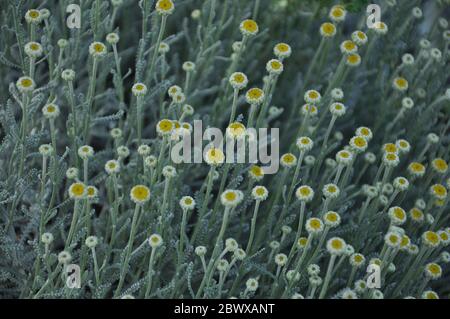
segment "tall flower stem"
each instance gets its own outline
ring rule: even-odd
[[[228,223],[229,216],[231,209],[230,207],[225,207],[224,216],[223,215],[222,225],[215,243],[213,252],[212,253],[210,261],[209,261],[206,273],[205,273],[199,288],[196,295],[196,298],[200,298],[202,294],[206,284],[210,281],[214,267],[219,251]]]
[[[249,255],[250,255],[254,237],[255,233],[256,223],[259,207],[261,202],[260,200],[256,200],[255,205],[253,216],[251,220],[251,225],[250,234],[246,249],[246,254]]]
[[[132,248],[138,225],[137,220],[138,222],[141,206],[136,204],[133,216],[130,233],[128,242],[123,260],[121,264],[120,277],[118,285],[114,294],[114,297],[118,297],[122,289],[128,268],[132,250]]]
[[[336,255],[332,254],[330,258],[330,259],[327,270],[323,285],[321,291],[319,295],[319,299],[323,299],[325,297],[331,278],[335,261],[336,259]]]

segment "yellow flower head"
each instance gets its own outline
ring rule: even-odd
[[[446,161],[444,159],[440,158],[437,158],[432,161],[432,167],[435,171],[439,173],[444,174],[446,173],[448,169],[448,165]]]
[[[170,15],[174,10],[174,4],[172,0],[159,0],[156,4],[156,11],[161,15]]]
[[[168,119],[164,119],[160,121],[159,121],[156,126],[158,134],[165,136],[170,135],[175,128],[175,126],[174,122]]]
[[[133,202],[134,202],[138,205],[142,205],[146,203],[149,200],[150,196],[150,192],[149,188],[143,185],[137,185],[132,188],[130,192],[130,196]]]
[[[259,30],[258,24],[253,20],[249,19],[245,19],[247,20],[242,21],[240,25],[240,29],[243,35],[248,36],[253,36],[257,34]]]
[[[329,22],[326,22],[322,24],[320,28],[320,33],[323,37],[328,38],[329,38],[333,37],[336,33],[336,26],[333,24]]]
[[[221,165],[223,162],[224,164],[225,156],[221,149],[213,147],[206,151],[204,158],[205,158],[205,162],[209,165]]]
[[[259,181],[264,177],[264,173],[263,169],[260,166],[254,165],[252,166],[251,166],[249,170],[249,174],[250,178],[254,179],[255,181]]]
[[[81,199],[85,197],[86,195],[86,186],[82,183],[73,183],[69,188],[69,197],[73,199]]]

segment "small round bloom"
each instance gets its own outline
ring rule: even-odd
[[[350,164],[353,160],[353,154],[350,152],[346,150],[342,150],[336,153],[336,162],[340,164],[345,166]]]
[[[446,161],[444,159],[440,158],[437,158],[433,160],[431,164],[432,167],[437,173],[444,174],[446,173],[448,169],[448,165]]]
[[[264,91],[258,88],[253,88],[249,90],[248,90],[245,96],[247,103],[253,105],[260,105],[264,100],[265,94],[264,96]]]
[[[54,237],[51,233],[47,232],[45,233],[43,233],[41,237],[41,242],[47,245],[51,244],[53,242],[54,238]]]
[[[324,227],[324,225],[322,221],[318,218],[309,218],[306,222],[306,229],[308,233],[313,234],[317,234],[322,232]]]
[[[137,150],[138,154],[144,157],[149,155],[151,151],[151,150],[150,146],[149,146],[145,144],[141,145],[140,145]]]
[[[58,105],[52,103],[44,106],[42,109],[43,116],[48,119],[54,119],[58,117],[60,113],[60,110]]]
[[[290,168],[295,166],[297,162],[297,158],[291,153],[286,153],[281,156],[280,163],[283,167]]]
[[[441,184],[435,184],[430,187],[430,194],[435,198],[439,200],[444,200],[447,196],[447,189]]]
[[[437,293],[431,290],[426,290],[428,291],[423,292],[421,296],[422,299],[439,299],[439,297]]]
[[[109,44],[114,45],[118,43],[120,39],[118,34],[116,33],[110,33],[106,36],[106,40]]]
[[[232,87],[237,90],[240,90],[246,87],[248,83],[248,79],[246,75],[244,73],[240,72],[234,72],[230,77],[229,81]]]
[[[149,237],[148,241],[150,246],[154,249],[159,247],[163,244],[163,240],[161,236],[158,234],[153,234]]]
[[[334,37],[334,36],[336,33],[336,27],[333,23],[327,22],[326,22],[322,24],[320,28],[320,33],[322,37],[329,38]]]
[[[44,19],[48,19],[50,17],[51,13],[48,9],[44,8],[40,10],[40,12],[43,20]]]
[[[66,251],[63,251],[58,254],[58,262],[65,265],[70,263],[72,259],[72,257],[70,253]]]
[[[206,254],[207,250],[208,249],[204,246],[197,246],[195,249],[195,254],[199,256],[200,257],[204,256]]]
[[[158,122],[156,126],[157,132],[159,135],[163,136],[167,136],[171,134],[174,129],[174,122],[168,119],[163,119]]]
[[[288,44],[284,43],[278,43],[274,48],[274,55],[280,59],[284,59],[290,57],[290,56],[292,52],[291,48]]]
[[[346,244],[344,240],[342,238],[336,237],[332,237],[334,238],[329,239],[326,246],[329,253],[333,255],[342,255],[345,251]]]
[[[307,271],[310,276],[318,276],[320,273],[320,266],[316,264],[311,264],[307,267]]]
[[[365,151],[366,150],[368,145],[367,141],[364,137],[360,136],[356,136],[352,137],[349,143],[351,149],[357,153],[361,153]]]
[[[17,89],[22,93],[29,93],[34,91],[35,87],[36,86],[34,81],[32,78],[25,76],[20,78],[19,78],[16,84]]]
[[[412,55],[413,54],[407,53],[402,56],[402,63],[405,65],[410,66],[414,64],[415,60],[414,56]]]
[[[335,228],[336,227],[340,224],[341,220],[341,219],[340,215],[336,212],[332,211],[328,211],[324,216],[323,218],[324,222],[325,225],[331,228]]]
[[[248,291],[255,292],[258,288],[258,280],[254,278],[251,278],[246,281],[246,288]]]
[[[397,177],[396,179],[395,177],[393,184],[394,188],[400,191],[404,191],[408,189],[409,185],[409,181],[406,178],[402,177]]]
[[[78,152],[79,157],[84,160],[90,158],[94,156],[94,150],[91,146],[87,145],[86,145],[79,147]]]
[[[334,101],[341,101],[344,97],[344,93],[342,89],[340,88],[333,88],[331,91],[331,96]]]
[[[224,272],[228,270],[229,266],[230,266],[228,261],[225,259],[220,259],[217,264],[217,270],[220,272]]]
[[[314,90],[309,90],[305,92],[304,97],[305,102],[311,104],[316,104],[320,103],[321,99],[321,95],[318,91]]]
[[[450,233],[444,230],[441,230],[437,232],[440,237],[441,241],[444,246],[448,246],[450,243]]]
[[[401,77],[396,77],[393,82],[393,87],[394,89],[399,91],[402,92],[406,91],[408,88],[408,82],[405,78]]]
[[[26,53],[28,57],[36,59],[43,55],[43,49],[41,44],[37,42],[30,42],[25,45],[25,53]]]
[[[359,293],[359,294],[363,294],[366,290],[367,288],[367,284],[365,280],[359,279],[361,280],[356,281],[354,285],[355,291]]]
[[[349,288],[345,288],[341,293],[341,299],[358,299],[358,297],[357,293],[353,290]]]
[[[365,45],[367,43],[368,39],[367,35],[363,32],[358,30],[356,31],[354,31],[351,36],[352,40],[352,41],[356,43],[356,45],[361,46]]]
[[[338,197],[340,193],[340,190],[338,186],[332,183],[329,183],[324,186],[322,190],[323,194],[326,198],[334,199]]]
[[[234,256],[236,259],[241,261],[244,260],[247,255],[245,251],[243,249],[239,248],[234,251]]]
[[[310,151],[313,147],[314,144],[312,140],[308,137],[301,137],[297,139],[296,144],[296,145],[301,152],[306,152]]]
[[[407,141],[403,139],[398,139],[395,144],[400,153],[406,154],[407,153],[410,151],[411,147],[408,141]]]
[[[107,52],[107,48],[106,47],[103,43],[99,42],[93,42],[89,47],[89,53],[95,58],[101,58],[105,56]]]
[[[386,245],[390,247],[391,248],[399,248],[402,238],[402,236],[396,232],[388,232],[385,236],[384,238]]]
[[[86,194],[88,199],[96,199],[98,196],[98,189],[96,187],[92,186],[88,186],[87,189]]]
[[[149,188],[143,185],[136,185],[131,189],[130,194],[131,199],[134,203],[138,205],[142,205],[146,203],[149,200],[150,196],[150,192]]]
[[[259,201],[263,201],[267,199],[269,193],[266,187],[262,186],[255,186],[252,190],[252,196],[255,200]]]
[[[245,137],[246,135],[246,129],[244,125],[242,123],[238,122],[233,122],[227,127],[226,131],[226,135],[232,139],[241,139]]]
[[[349,54],[346,58],[346,65],[353,67],[356,67],[360,65],[361,63],[361,56],[359,54],[355,53],[351,54]]]
[[[148,90],[146,85],[142,83],[137,83],[133,85],[132,89],[132,93],[137,97],[141,97],[146,95]]]
[[[275,259],[275,264],[276,262],[277,266],[280,266],[281,267],[285,265],[287,261],[287,256],[285,254],[279,253],[281,254],[277,254],[274,259]]]
[[[300,273],[294,270],[290,270],[286,273],[286,277],[288,281],[292,281],[296,282],[300,280],[301,276]]]
[[[307,115],[312,116],[316,116],[318,113],[317,107],[311,104],[304,104],[301,109],[301,111],[302,115],[306,116]]]
[[[373,134],[370,128],[366,127],[360,127],[356,130],[355,135],[360,136],[364,138],[368,141],[372,140]]]
[[[267,62],[266,66],[266,70],[270,73],[268,74],[278,75],[282,73],[284,69],[283,63],[279,60],[275,59],[271,59],[271,60]]]
[[[65,81],[73,81],[75,78],[75,71],[71,69],[64,69],[61,74],[61,78]]]
[[[194,209],[196,204],[195,200],[190,196],[184,196],[180,199],[179,203],[182,209],[186,211]]]
[[[39,152],[42,156],[47,157],[49,157],[53,152],[54,151],[52,145],[50,144],[43,144],[39,146]]]
[[[86,186],[82,183],[76,182],[78,183],[73,183],[69,188],[69,197],[76,200],[84,198],[86,196],[87,190]]]
[[[340,5],[336,5],[332,7],[329,13],[329,17],[333,22],[338,23],[344,21],[347,13],[343,6]]]
[[[396,207],[391,207],[388,211],[389,218],[391,219],[391,223],[394,225],[401,225],[405,223],[406,221],[406,213],[401,207],[395,206]]]
[[[352,41],[350,40],[346,40],[342,42],[340,46],[341,53],[349,55],[349,54],[353,54],[357,52],[358,48],[356,44]]]
[[[249,19],[245,19],[247,20],[242,21],[240,25],[240,29],[241,33],[245,36],[253,36],[257,34],[259,30],[258,24],[253,20]]]
[[[173,97],[173,96],[177,94],[182,93],[182,89],[178,86],[176,85],[171,86],[168,90],[168,94],[172,99]]]
[[[295,193],[296,196],[299,201],[305,202],[309,202],[313,199],[314,195],[314,191],[313,190],[310,186],[305,185],[301,185],[303,186],[298,187]]]
[[[40,11],[35,9],[31,9],[26,12],[25,17],[26,22],[30,24],[39,24],[42,20],[42,15]]]
[[[388,27],[385,23],[380,21],[381,22],[375,22],[372,29],[373,30],[378,34],[381,35],[385,35],[388,31]]]
[[[196,66],[195,63],[194,63],[190,61],[187,61],[183,63],[182,67],[185,72],[192,72],[194,71]]]
[[[433,280],[439,279],[442,275],[442,268],[436,263],[428,263],[425,267],[425,275],[429,278]]]
[[[412,221],[416,222],[417,223],[422,223],[424,220],[424,214],[419,208],[415,207],[409,211],[409,215]]]
[[[57,44],[60,48],[61,49],[65,49],[68,45],[69,44],[68,40],[67,40],[63,38],[61,40],[60,38],[57,42]]]
[[[269,245],[269,246],[272,250],[276,250],[280,247],[280,243],[279,242],[274,240],[275,241],[271,241]]]
[[[129,156],[130,152],[127,146],[122,145],[118,147],[116,149],[118,157],[121,159],[127,158]]]
[[[68,168],[66,172],[66,176],[69,180],[78,178],[78,174],[79,172],[77,168],[73,167],[69,168]]]
[[[305,248],[307,243],[307,238],[305,237],[300,237],[297,241],[297,246],[300,250]]]
[[[359,268],[360,267],[365,264],[365,258],[362,254],[358,253],[355,253],[350,256],[349,261],[351,265],[351,266]]]
[[[158,14],[165,16],[165,15],[169,15],[173,13],[175,7],[173,1],[171,0],[158,0],[155,7]]]
[[[399,159],[398,155],[395,153],[385,153],[383,156],[383,163],[388,167],[394,167],[398,165],[400,160]]]
[[[162,170],[162,175],[167,179],[173,178],[177,175],[176,170],[173,166],[167,165],[168,166],[164,166]]]
[[[165,42],[161,42],[159,48],[158,52],[161,54],[165,54],[169,52],[170,50],[170,45]]]
[[[225,159],[225,156],[221,149],[212,147],[213,148],[211,148],[205,152],[204,158],[206,163],[209,165],[213,165],[215,166],[223,164]]]
[[[120,172],[120,163],[116,160],[111,160],[107,161],[104,167],[107,174],[115,174]]]
[[[244,196],[242,192],[238,190],[233,190],[229,189],[231,190],[225,190],[221,195],[221,202],[224,206],[229,207],[236,207],[242,201]]]
[[[423,244],[429,247],[434,248],[440,245],[440,237],[436,232],[430,231],[425,231],[422,236],[422,240]]]
[[[251,166],[248,172],[250,178],[256,181],[258,181],[262,180],[264,176],[264,172],[262,168],[260,166],[254,165],[252,166]]]
[[[346,109],[345,105],[339,102],[335,102],[331,104],[329,108],[330,112],[333,116],[339,117],[344,115],[346,111]]]
[[[90,236],[86,238],[85,243],[88,248],[92,248],[91,249],[96,247],[98,243],[98,238],[95,236]]]

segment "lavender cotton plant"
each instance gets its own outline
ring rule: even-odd
[[[227,298],[345,299],[450,298],[450,170],[450,90],[447,83],[450,72],[450,0],[375,0],[367,12],[368,1],[232,0],[74,0],[46,1],[0,0],[0,298],[44,299],[59,298],[102,299],[161,298],[204,299]],[[235,160],[255,145],[276,154],[277,172],[269,172],[262,158]],[[183,145],[197,160],[180,162],[173,157],[180,145],[190,136],[201,136]],[[213,128],[234,145],[231,150],[215,140],[205,130]],[[252,133],[275,128],[265,141]],[[193,121],[200,121],[206,133],[197,131]],[[234,147],[245,147],[234,154]]]

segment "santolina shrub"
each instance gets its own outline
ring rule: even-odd
[[[449,297],[449,190],[450,130],[449,50],[448,1],[376,1],[381,20],[367,16],[365,1],[225,0],[97,0],[52,2],[3,0],[1,4],[0,79],[0,297],[5,298],[441,298]],[[268,128],[271,154],[275,154],[280,169],[269,174],[263,161],[227,161],[230,150],[204,139],[191,150],[200,149],[200,162],[175,162],[171,151],[186,136],[195,135],[194,121],[201,121],[203,128],[220,128],[228,139],[249,146],[255,137],[248,129]]]

